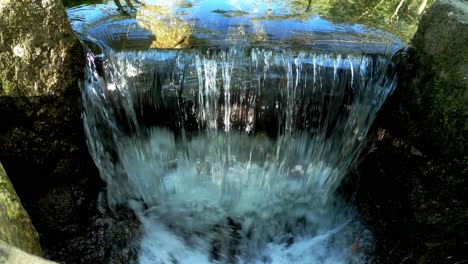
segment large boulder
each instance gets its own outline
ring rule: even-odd
[[[41,247],[39,243],[39,236],[32,224],[28,214],[22,205],[3,167],[0,162],[0,241],[2,240],[29,253],[37,255],[41,255]]]
[[[77,63],[76,56],[82,54],[82,48],[71,28],[61,1],[57,0],[26,0],[22,1],[10,0],[0,0],[0,94],[20,96],[51,95],[60,94],[76,82],[76,77],[82,72],[83,64]]]
[[[354,202],[377,239],[376,247],[381,263],[461,263],[466,261],[468,218],[468,210],[466,205],[468,162],[466,152],[468,73],[468,2],[460,0],[440,0],[433,5],[422,18],[419,28],[406,55],[401,58],[402,62],[399,67],[399,82],[397,90],[376,121],[370,152],[342,186],[342,191]]]
[[[460,0],[440,0],[433,5],[422,19],[419,28],[412,41],[413,50],[410,50],[411,60],[413,67],[408,73],[412,75],[402,77],[409,82],[405,84],[406,87],[404,105],[410,114],[410,118],[414,121],[409,128],[412,139],[419,147],[436,155],[439,153],[463,160],[467,142],[468,123],[466,122],[468,115],[468,2]]]
[[[86,59],[82,45],[72,30],[61,0],[0,0],[0,149],[0,159],[40,236],[42,245],[46,252],[50,246],[66,239],[80,234],[94,212],[98,189],[99,179],[87,149],[81,117],[80,89],[78,79],[82,77]]]

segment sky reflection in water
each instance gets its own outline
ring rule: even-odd
[[[125,5],[125,1],[121,0],[122,9],[118,10],[118,6],[114,3],[91,5],[85,5],[69,8],[68,13],[74,29],[83,37],[102,41],[113,48],[119,50],[136,49],[143,50],[151,47],[166,48],[171,48],[171,43],[166,47],[160,42],[159,46],[152,45],[159,34],[163,34],[166,39],[173,37],[175,42],[184,36],[177,36],[177,31],[186,26],[185,34],[190,30],[190,42],[179,47],[194,47],[253,46],[279,49],[284,48],[306,48],[319,51],[344,53],[357,52],[391,54],[404,44],[394,35],[382,31],[355,24],[333,23],[318,16],[296,9],[294,14],[288,3],[281,1],[263,1],[245,0],[217,1],[209,0],[168,2],[159,0],[144,0],[139,4],[133,3],[134,9]]]

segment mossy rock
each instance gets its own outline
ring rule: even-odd
[[[468,44],[468,2],[458,0],[454,1],[442,0],[436,2],[422,19],[419,28],[412,41],[413,50],[411,57],[414,68],[411,74],[405,97],[406,105],[415,122],[409,132],[419,147],[433,153],[447,155],[451,158],[463,159],[468,129],[466,122],[468,115]]]
[[[1,163],[0,164],[0,239],[5,241],[11,245],[19,248],[29,253],[37,255],[41,255],[41,247],[39,243],[39,236],[32,224],[28,214],[22,205]]]
[[[0,241],[0,263],[17,264],[58,264],[55,262],[49,261],[34,255],[32,255],[8,244],[1,240]]]

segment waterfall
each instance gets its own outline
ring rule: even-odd
[[[140,263],[361,263],[371,258],[364,248],[371,250],[372,238],[360,222],[355,212],[336,197],[334,192],[362,149],[368,130],[385,100],[395,87],[396,79],[389,58],[380,55],[319,53],[309,50],[238,47],[174,50],[118,51],[107,47],[98,59],[89,51],[82,96],[84,107],[83,118],[89,149],[102,177],[107,182],[107,202],[111,207],[130,206],[140,218],[143,230],[139,259]],[[357,243],[364,250],[353,250]]]

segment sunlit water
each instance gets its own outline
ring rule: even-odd
[[[323,47],[284,47],[280,49],[262,45],[255,47],[234,41],[231,46],[224,44],[211,47],[170,50],[155,49],[132,51],[113,48],[107,37],[97,39],[80,25],[84,38],[98,44],[99,59],[89,52],[86,79],[83,86],[84,122],[90,151],[103,179],[107,182],[107,202],[111,207],[125,205],[133,209],[142,223],[143,235],[139,250],[138,263],[366,263],[372,260],[372,236],[360,222],[358,215],[335,195],[335,191],[360,152],[369,128],[386,98],[393,91],[396,81],[387,54],[369,55],[358,52],[340,54],[323,52]],[[393,42],[384,48],[390,53]]]
[[[402,42],[393,35],[388,33],[361,25],[340,23],[335,24],[316,15],[292,8],[289,0],[234,0],[226,1],[204,0],[177,0],[173,1],[159,0],[119,0],[122,5],[126,2],[133,3],[132,7],[123,6],[125,14],[120,13],[118,6],[109,1],[109,3],[90,6],[78,6],[68,10],[73,29],[84,39],[92,41],[103,41],[115,50],[146,49],[157,41],[159,33],[168,39],[159,42],[170,42],[171,38],[177,39],[179,32],[181,38],[191,32],[190,47],[211,47],[216,46],[229,47],[233,45],[251,45],[278,49],[286,47],[295,49],[299,47],[329,52],[363,52],[377,54],[388,54],[393,52],[401,46]]]

